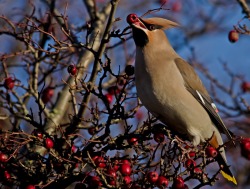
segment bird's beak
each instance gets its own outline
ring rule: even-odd
[[[141,18],[139,17],[135,14],[129,14],[127,17],[127,22],[128,22],[130,26],[143,30],[149,30],[148,26],[153,25],[158,29],[160,29],[164,30],[175,27],[179,27],[179,24],[175,22],[168,20],[164,18],[155,17],[153,18]]]
[[[142,29],[147,29],[147,28],[141,19],[135,14],[130,14],[129,16],[128,14],[127,21],[129,24],[131,26],[135,28]]]
[[[133,23],[131,26],[139,29],[147,29],[147,28],[139,18],[138,21]]]

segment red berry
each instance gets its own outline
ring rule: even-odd
[[[249,160],[250,160],[250,139],[249,138],[245,138],[241,140],[241,152],[242,156]]]
[[[11,77],[9,77],[5,79],[4,83],[4,87],[7,89],[12,90],[13,89],[15,85],[15,80]]]
[[[132,181],[131,177],[127,175],[128,176],[124,176],[123,180],[124,178],[124,182],[127,186],[128,185],[132,183]]]
[[[120,166],[119,165],[119,161],[117,160],[115,160],[113,164],[113,169],[114,171],[118,171]]]
[[[245,138],[241,140],[241,147],[243,150],[250,151],[250,139],[249,138]]]
[[[121,166],[115,165],[112,167],[114,171],[118,171],[120,167]]]
[[[78,149],[75,145],[72,145],[71,150],[73,153],[76,153]]]
[[[95,127],[92,127],[88,128],[88,132],[91,136],[92,135],[96,134],[97,131]]]
[[[179,177],[178,175],[178,177],[174,179],[173,185],[172,188],[175,189],[185,189],[184,179],[183,181],[182,177]]]
[[[250,91],[250,82],[245,82],[245,81],[241,84],[241,88],[243,92],[247,92]]]
[[[131,174],[132,170],[129,164],[122,164],[120,167],[120,172],[124,175],[126,176]]]
[[[80,163],[75,163],[75,166],[73,167],[78,168],[80,167]]]
[[[48,138],[46,138],[45,143],[46,148],[49,149],[53,148],[54,144],[54,141],[52,139]]]
[[[178,12],[181,11],[182,7],[182,5],[180,1],[175,1],[172,5],[172,9],[174,12]]]
[[[113,101],[113,95],[112,95],[108,93],[105,95],[105,97],[106,99],[109,104]]]
[[[38,133],[37,136],[38,137],[41,139],[43,138],[43,134],[42,133]]]
[[[129,14],[127,17],[127,19],[126,19],[128,24],[133,24],[133,23],[138,21],[138,16],[136,14],[132,13],[133,14]]]
[[[138,110],[135,115],[136,119],[141,120],[142,119],[144,115],[142,111]]]
[[[159,3],[162,5],[166,4],[167,2],[168,4],[168,0],[159,0]]]
[[[158,181],[157,179],[156,185],[160,188],[166,188],[168,185],[168,179],[167,178],[163,176],[159,176]]]
[[[134,66],[130,65],[127,65],[125,68],[125,72],[128,76],[132,76],[134,73]]]
[[[100,168],[105,168],[106,166],[106,164],[104,158],[100,156],[94,156],[96,157],[92,158],[96,166]]]
[[[116,171],[113,169],[108,169],[107,172],[107,174],[110,178],[115,179],[116,179],[117,175],[116,176]]]
[[[194,160],[190,159],[189,159],[185,161],[185,166],[188,170],[192,170],[196,165],[196,162]]]
[[[231,30],[228,35],[229,41],[232,43],[234,43],[238,41],[239,37],[239,33],[235,30]]]
[[[69,65],[67,69],[69,71],[67,72],[74,76],[77,72],[77,69],[75,65],[71,64],[72,65]]]
[[[154,140],[158,143],[160,143],[164,141],[165,139],[165,135],[163,133],[157,132],[155,133],[154,134]]]
[[[30,184],[31,185],[26,186],[26,188],[24,189],[35,189],[35,186]]]
[[[4,171],[4,178],[7,180],[9,180],[11,177],[10,173],[8,171]]]
[[[122,159],[120,163],[122,164],[126,164],[131,165],[130,161],[126,159],[123,159],[123,161]]]
[[[189,156],[191,157],[195,157],[196,153],[194,151],[190,151],[192,152],[189,152]]]
[[[195,157],[196,153],[194,151],[190,151],[189,154],[190,157]],[[185,149],[189,149],[190,147],[191,146],[187,145],[186,144]]]
[[[34,129],[32,133],[35,137],[36,136],[41,139],[43,138],[43,135],[41,131],[37,129]]]
[[[116,185],[116,181],[112,179],[110,180],[108,180],[108,184],[114,186]]]
[[[245,142],[247,143],[242,143],[241,145],[241,149],[245,151],[246,152],[250,152],[250,142]]]
[[[96,165],[96,163],[97,159],[101,156],[94,156],[92,159]]]
[[[130,138],[127,140],[130,145],[138,145],[138,138],[134,137],[133,137],[131,138]]]
[[[151,184],[155,183],[158,179],[159,176],[157,172],[153,171],[155,172],[150,172],[147,174],[147,178],[148,180]]]
[[[205,151],[207,156],[210,158],[212,158],[216,157],[218,153],[216,149],[214,147],[210,146],[208,146]]]
[[[52,87],[48,87],[44,89],[42,93],[42,97],[41,98],[44,103],[48,103],[50,101],[54,94],[54,89]]]
[[[107,89],[108,93],[108,94],[113,95],[120,93],[120,91],[118,87],[116,86],[112,86]]]
[[[89,185],[92,187],[97,187],[102,186],[102,184],[100,178],[97,176],[91,176],[90,180],[89,181]]]
[[[195,167],[197,168],[194,168],[194,173],[197,174],[201,174],[203,171],[199,168]]]
[[[0,152],[0,162],[7,162],[8,160],[8,155]]]
[[[101,168],[105,168],[106,167],[106,163],[99,163],[99,165],[97,165]]]

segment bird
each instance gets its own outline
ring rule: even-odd
[[[138,96],[141,102],[147,109],[154,116],[169,127],[173,132],[186,136],[189,141],[195,146],[208,141],[210,145],[218,150],[218,154],[216,160],[220,167],[222,176],[237,185],[237,182],[228,165],[222,138],[221,133],[225,133],[230,140],[234,137],[232,132],[228,130],[218,113],[218,109],[216,107],[204,85],[192,66],[178,55],[171,45],[164,31],[171,28],[179,27],[178,23],[167,19],[158,17],[144,18],[139,17],[133,13],[127,16],[127,21],[132,29],[132,35],[136,46],[135,69],[135,83]]]

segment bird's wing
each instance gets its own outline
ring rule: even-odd
[[[177,66],[184,80],[186,89],[192,94],[195,98],[205,109],[208,113],[213,122],[219,130],[221,132],[226,134],[231,141],[233,134],[232,132],[231,132],[227,129],[218,113],[217,114],[218,111],[215,105],[209,95],[206,89],[202,83],[200,79],[191,65],[190,66],[187,62],[180,58],[176,58],[178,59],[175,59],[176,66]]]

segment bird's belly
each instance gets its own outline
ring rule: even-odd
[[[146,78],[144,74],[144,80],[137,79],[136,84],[138,95],[143,105],[155,116],[161,121],[166,124],[172,129],[178,133],[187,135],[191,139],[195,135],[199,134],[201,126],[207,123],[212,123],[207,113],[204,109],[194,97],[186,90],[184,86],[178,86],[178,83],[169,85],[168,82],[163,83],[159,84],[154,82],[151,77]],[[195,106],[197,108],[192,108]],[[182,97],[185,96],[185,99]]]
[[[176,101],[174,101],[168,98],[168,93],[173,93],[174,95],[175,91],[169,92],[172,90],[170,89],[166,89],[165,88],[166,92],[164,95],[160,95],[157,91],[157,86],[153,86],[149,85],[146,83],[142,84],[137,84],[138,96],[140,99],[143,105],[156,117],[169,126],[173,128],[171,129],[178,130],[182,133],[186,132],[185,126],[182,126],[181,120],[183,120],[183,118],[180,119],[179,116],[181,116],[177,110],[183,106],[181,103],[180,99],[176,99]]]

